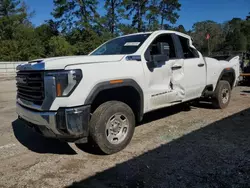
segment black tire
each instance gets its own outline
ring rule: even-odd
[[[213,104],[214,107],[219,109],[223,109],[227,107],[230,101],[231,97],[231,87],[228,81],[222,80],[220,80],[216,88],[214,93]],[[228,92],[228,100],[223,101],[224,91],[227,90]]]
[[[130,142],[132,138],[134,132],[135,124],[135,117],[133,112],[131,108],[126,104],[122,102],[116,101],[108,101],[99,106],[95,111],[92,116],[90,122],[90,140],[92,140],[94,147],[96,147],[106,154],[112,154],[120,151],[124,149]],[[111,143],[108,139],[106,135],[107,133],[106,127],[107,123],[110,119],[113,116],[118,113],[121,113],[125,115],[128,121],[128,126],[126,135],[120,143],[116,144]]]

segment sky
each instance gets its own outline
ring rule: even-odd
[[[212,20],[221,23],[230,20],[235,17],[245,19],[250,11],[250,0],[178,0],[182,4],[181,9],[179,13],[180,17],[175,25],[179,25],[182,24],[186,30],[192,29],[192,26],[195,22],[207,20]],[[33,24],[37,26],[41,24],[46,20],[51,19],[52,17],[51,13],[54,7],[53,4],[53,0],[25,0],[28,5],[31,11],[35,11],[35,14],[31,20]],[[100,4],[98,7],[98,11],[102,14],[106,12],[103,9],[103,4],[104,0],[99,0]]]

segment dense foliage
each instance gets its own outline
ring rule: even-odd
[[[53,19],[45,21],[42,25],[36,27],[29,21],[34,13],[29,11],[24,1],[18,0],[0,0],[0,61],[24,61],[37,58],[68,55],[82,55],[88,53],[105,41],[113,37],[124,34],[161,29],[171,29],[186,33],[192,36],[198,49],[204,53],[208,53],[208,42],[205,35],[210,34],[209,44],[210,48],[210,52],[225,51],[250,51],[250,16],[248,15],[244,20],[236,18],[222,24],[217,23],[210,20],[196,23],[193,26],[192,30],[188,31],[181,25],[173,27],[179,17],[178,13],[182,5],[176,0],[105,0],[101,6],[99,5],[100,1],[96,0],[54,0],[54,10],[52,11]]]
[[[210,20],[196,23],[193,25],[193,29],[190,33],[190,34],[193,38],[197,48],[204,53],[208,53],[208,41],[204,39],[207,33],[208,35],[209,32],[210,37],[209,41],[210,53],[213,52],[223,52],[242,51],[240,52],[250,51],[250,21],[249,19],[243,20],[239,18],[233,18],[233,19],[229,21],[222,24],[219,24],[215,22]]]

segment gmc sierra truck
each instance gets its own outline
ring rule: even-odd
[[[79,56],[59,57],[35,60],[17,67],[17,111],[18,117],[31,127],[46,137],[56,138],[67,142],[84,143],[89,142],[101,151],[107,154],[115,153],[125,148],[129,143],[133,135],[136,122],[142,121],[144,113],[197,99],[210,99],[215,107],[222,109],[228,106],[231,96],[231,91],[236,84],[239,73],[239,57],[237,56],[228,61],[221,61],[211,58],[205,57],[193,46],[191,36],[174,31],[160,30],[161,31],[138,33],[119,37],[108,41],[86,56]]]

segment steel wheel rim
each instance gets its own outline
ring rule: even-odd
[[[226,104],[228,102],[229,98],[229,90],[225,88],[222,90],[222,100],[223,104]]]
[[[106,124],[105,134],[108,141],[112,144],[118,144],[125,140],[125,139],[128,134],[129,128],[129,123],[128,119],[124,114],[120,113],[115,113],[117,114],[112,115],[109,119]]]

